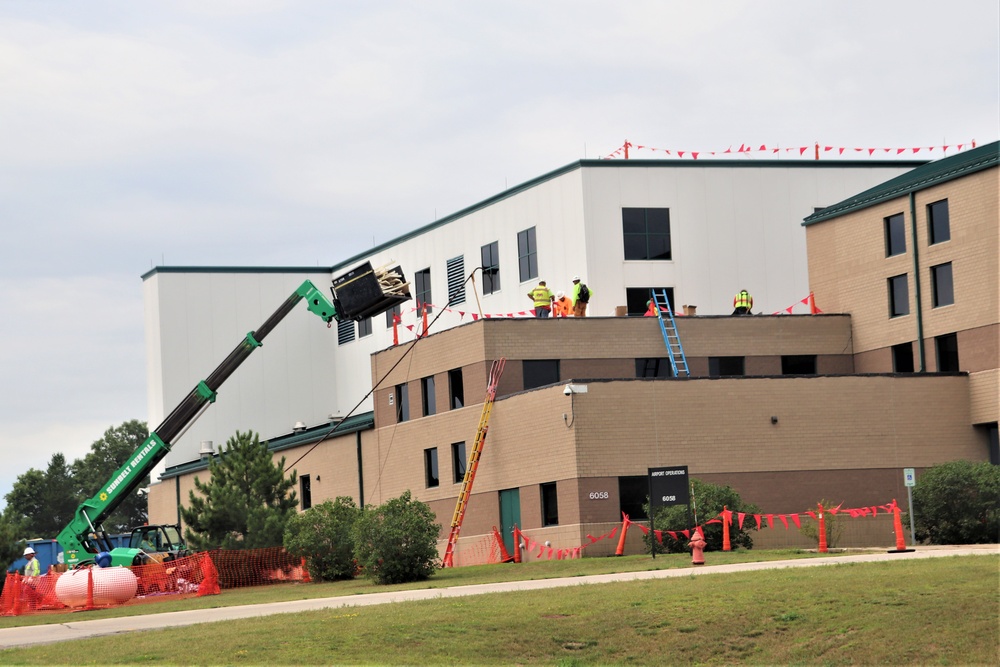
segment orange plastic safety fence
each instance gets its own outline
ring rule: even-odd
[[[465,542],[460,541],[453,552],[453,566],[465,566],[501,563],[501,550],[495,536],[491,533],[477,540]]]
[[[278,583],[306,581],[302,559],[290,556],[282,547],[253,550],[216,550],[194,554],[184,558],[132,567],[84,568],[62,572],[52,570],[40,577],[24,577],[17,573],[8,573],[0,597],[0,616],[13,616],[49,612],[64,612],[157,602],[164,599],[219,594],[222,589]]]

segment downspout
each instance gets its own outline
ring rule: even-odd
[[[362,448],[362,431],[358,430],[356,433],[356,446],[358,471],[359,493],[359,507],[364,507],[364,492],[363,471]]]
[[[915,297],[918,353],[919,366],[918,372],[926,372],[924,336],[922,317],[921,280],[918,252],[916,213],[915,192],[911,191],[909,195],[911,223],[911,234],[913,262],[915,281]]]
[[[179,474],[175,479],[176,504],[177,506],[177,525],[180,526],[182,520],[181,513],[181,499],[180,478]]]

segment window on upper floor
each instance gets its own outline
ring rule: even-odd
[[[517,233],[518,256],[519,266],[519,278],[520,282],[524,282],[534,279],[538,277],[537,249],[536,240],[536,229],[533,227]]]
[[[355,340],[355,321],[349,319],[343,320],[337,322],[338,344],[341,345],[348,343]]]
[[[622,218],[625,260],[672,260],[669,208],[622,208]]]
[[[466,473],[467,459],[465,441],[462,442],[452,443],[451,448],[452,452],[453,472],[453,477],[454,483],[459,483],[463,482]]]
[[[358,336],[359,338],[368,336],[372,334],[372,317],[366,317],[358,322]]]
[[[951,333],[935,337],[935,343],[937,362],[937,372],[956,372],[960,371],[959,362],[957,333]]]
[[[724,357],[709,357],[709,377],[736,377],[744,375],[745,358],[741,356],[728,356]]]
[[[401,306],[398,304],[386,311],[385,315],[386,317],[386,325],[387,329],[391,329],[393,325],[394,318],[401,318]]]
[[[436,413],[435,379],[433,375],[421,379],[422,406],[423,416],[429,416]]]
[[[426,305],[428,313],[432,312],[431,303],[432,305],[431,282],[431,270],[428,268],[416,272],[414,275],[414,284],[415,292],[414,297],[416,306],[419,314],[424,305]]]
[[[635,360],[636,378],[668,378],[673,377],[673,368],[668,358],[638,358]]]
[[[817,372],[817,355],[782,355],[781,359],[782,371],[782,375],[815,375]]]
[[[464,256],[460,256],[447,260],[446,265],[446,269],[448,285],[448,293],[449,303],[453,305],[463,303],[466,301],[465,289]]]
[[[396,412],[397,422],[404,422],[410,419],[408,395],[408,385],[404,383],[395,386],[394,396],[396,407]]]
[[[928,205],[927,209],[929,240],[929,244],[935,244],[950,240],[950,218],[949,213],[948,200],[946,199]]]
[[[907,315],[909,314],[909,308],[908,285],[907,274],[903,274],[897,276],[889,277],[888,283],[889,316],[892,318]]]
[[[450,403],[450,409],[456,409],[464,407],[464,385],[462,368],[454,369],[448,371]]]
[[[902,254],[906,252],[905,226],[904,214],[900,213],[884,218],[885,242],[886,257]]]
[[[541,484],[540,489],[542,512],[542,526],[553,526],[559,524],[558,509],[557,486],[555,482]]]
[[[481,247],[483,294],[486,295],[499,291],[501,286],[500,275],[498,242],[493,242]]]
[[[898,373],[910,373],[914,372],[914,361],[913,346],[912,341],[895,345],[891,348],[892,352],[893,372]]]
[[[559,371],[559,360],[523,360],[523,381],[525,390],[560,382]]]
[[[299,477],[301,504],[301,509],[306,510],[311,508],[311,479],[310,475],[300,475]]]
[[[954,304],[954,291],[953,282],[952,263],[951,262],[931,267],[932,297],[933,308]]]
[[[424,449],[425,477],[426,487],[430,488],[439,486],[438,452],[436,448]]]

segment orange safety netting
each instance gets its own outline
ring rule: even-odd
[[[25,577],[18,573],[8,573],[0,597],[0,616],[13,616],[46,612],[64,612],[147,603],[168,599],[219,594],[222,589],[290,582],[309,582],[302,559],[291,556],[281,547],[253,550],[215,550],[173,560],[129,567],[92,567],[60,572],[52,568],[44,575],[37,577]]]

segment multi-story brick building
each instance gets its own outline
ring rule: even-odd
[[[370,411],[347,417],[333,433],[326,423],[270,440],[272,449],[298,471],[304,506],[346,494],[363,503],[379,503],[408,489],[435,510],[445,538],[481,414],[490,363],[501,356],[507,360],[490,420],[489,435],[461,535],[471,545],[496,525],[504,534],[514,521],[535,538],[569,549],[619,524],[622,511],[641,517],[648,467],[686,464],[695,477],[732,486],[768,513],[802,512],[822,499],[863,507],[905,497],[902,467],[924,468],[955,459],[987,460],[996,448],[997,372],[997,166],[995,145],[924,166],[806,218],[810,285],[826,315],[732,316],[715,315],[677,318],[692,376],[672,378],[664,341],[655,318],[605,316],[577,319],[490,318],[453,326],[411,342],[375,351],[370,360]],[[923,302],[915,295],[909,312],[923,312],[922,335],[902,312],[891,318],[885,304],[894,277],[906,272],[895,252],[886,258],[886,239],[898,242],[897,212],[933,211],[940,235],[941,200],[947,201],[951,239],[943,252],[920,237],[919,258],[910,260],[925,281]],[[150,494],[150,518],[173,521],[205,459],[172,464]],[[953,347],[939,341],[953,332],[962,351],[960,365],[930,365],[916,347],[907,368],[900,344],[917,340],[931,341],[947,364]],[[850,538],[856,543],[891,543],[891,526],[873,519]],[[951,262],[955,302],[981,298],[982,305],[948,309],[942,265]],[[608,553],[615,545],[600,544],[591,553]],[[627,549],[639,548],[633,533]]]

